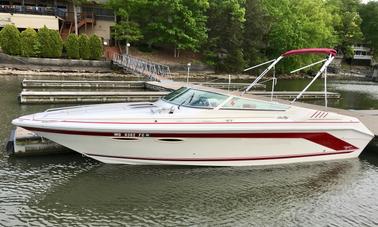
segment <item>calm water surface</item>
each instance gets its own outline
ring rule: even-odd
[[[42,225],[53,226],[59,225],[70,226],[117,226],[121,225],[142,226],[156,226],[160,225],[177,226],[187,225],[246,226],[378,226],[378,149],[370,146],[359,159],[337,162],[281,166],[258,168],[247,167],[227,168],[161,167],[106,165],[84,158],[79,155],[67,155],[24,158],[9,158],[0,156],[0,225],[9,226],[38,226]],[[12,77],[0,77],[0,120],[1,124],[0,137],[2,148],[5,144],[11,127],[10,121],[17,116],[46,109],[53,106],[39,105],[18,105],[16,97],[20,90],[20,78]],[[330,103],[334,106],[353,109],[378,108],[378,84],[354,82],[346,84],[339,81],[331,83],[331,89],[342,93],[343,99]],[[279,90],[299,90],[306,85],[304,80],[278,82]]]

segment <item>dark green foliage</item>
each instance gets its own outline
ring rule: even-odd
[[[151,45],[159,45],[171,47],[174,51],[174,56],[178,58],[180,50],[188,50],[197,51],[201,45],[207,40],[206,25],[206,17],[205,13],[209,5],[207,0],[188,1],[182,0],[147,0],[147,2],[144,6],[145,13],[142,22],[144,41]]]
[[[244,64],[242,45],[243,26],[245,11],[243,7],[244,1],[242,0],[210,0],[210,7],[208,11],[208,21],[207,25],[209,30],[208,35],[208,42],[206,45],[206,52],[207,62],[214,65],[217,71],[234,72],[238,72],[242,71]]]
[[[266,57],[264,51],[266,48],[266,39],[269,29],[271,22],[270,23],[271,18],[269,17],[262,4],[262,0],[247,0],[245,5],[246,11],[245,19],[246,19],[244,27],[245,27],[243,37],[243,50],[244,56],[247,66],[256,65],[266,60]]]
[[[5,26],[0,32],[0,43],[1,47],[4,52],[4,53],[12,55],[19,55],[21,52],[20,43],[21,43],[19,30],[13,25],[5,25]]]
[[[91,35],[89,39],[89,59],[94,60],[99,60],[103,53],[103,48],[101,39],[97,36],[95,35]]]
[[[57,58],[61,57],[63,47],[63,43],[61,38],[58,32],[54,30],[50,30],[45,26],[38,31],[38,36],[39,42],[42,48],[41,47],[40,55],[41,57],[50,58]]]
[[[58,31],[52,30],[50,30],[50,34],[52,42],[53,47],[52,50],[52,57],[55,58],[60,58],[62,54],[63,46],[63,42],[61,37]]]
[[[39,50],[39,46],[38,36],[37,32],[33,29],[32,28],[28,28],[22,32],[21,33],[20,35],[21,39],[21,56],[28,57],[34,57],[38,56]]]
[[[143,36],[140,29],[139,24],[133,21],[130,21],[128,17],[128,13],[123,9],[119,9],[117,15],[121,17],[121,20],[114,26],[113,27],[113,35],[115,39],[119,41],[123,41],[125,43],[130,42],[134,42],[139,40],[144,37]]]
[[[73,59],[79,59],[80,57],[79,49],[79,45],[78,36],[74,34],[70,34],[65,42],[65,48],[67,55],[68,58]]]
[[[117,11],[117,15],[121,15],[121,19],[114,28],[114,34],[115,38],[124,44],[137,41],[142,42],[150,47],[154,45],[156,46],[167,47],[174,50],[174,56],[178,58],[180,50],[187,50],[198,51],[201,46],[206,40],[207,36],[206,30],[206,11],[209,6],[207,0],[198,0],[194,1],[180,0],[111,0],[109,4]]]
[[[90,58],[89,40],[87,35],[83,34],[81,36],[80,34],[78,39],[79,47],[79,54],[81,59],[85,59],[86,60]]]
[[[269,29],[266,38],[266,47],[263,51],[269,59],[275,58],[287,50],[312,47],[335,47],[337,44],[337,38],[334,31],[332,15],[326,6],[325,1],[321,0],[285,0],[275,1],[263,0],[264,7],[270,19],[266,20],[269,24]],[[282,72],[286,72],[324,57],[317,55],[304,55],[287,58],[278,66],[278,70]]]
[[[377,58],[378,56],[378,2],[370,2],[365,5],[362,5],[359,11],[360,15],[362,19],[361,29],[364,35],[366,42],[370,44],[373,49],[374,56]]]
[[[352,58],[353,52],[351,46],[360,43],[363,39],[363,35],[360,26],[362,21],[360,16],[358,10],[360,4],[360,0],[329,0],[327,6],[329,10],[332,14],[333,21],[333,25],[338,41],[336,46],[339,50],[343,52],[345,58]]]

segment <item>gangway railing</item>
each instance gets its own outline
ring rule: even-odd
[[[156,80],[158,81],[170,79],[170,70],[169,66],[164,65],[141,59],[124,54],[114,54],[113,57],[113,64],[114,64],[130,72],[140,74],[152,80]]]

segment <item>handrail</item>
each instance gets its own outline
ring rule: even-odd
[[[170,71],[169,66],[156,63],[142,59],[130,56],[131,55],[122,54],[122,55],[115,53],[113,56],[113,63],[123,68],[132,72],[138,73],[148,77],[151,79],[158,80],[165,79],[170,76]]]

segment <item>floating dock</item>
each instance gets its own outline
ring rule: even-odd
[[[273,98],[282,99],[292,99],[296,98],[300,91],[275,91],[273,94]],[[324,99],[325,97],[324,92],[313,91],[309,91],[304,93],[303,94],[301,98],[301,99],[305,100]],[[252,92],[248,92],[249,94],[262,96],[271,97],[271,92],[267,91],[254,91]],[[333,92],[328,92],[327,94],[327,98],[330,99],[340,99],[341,95],[339,93]]]
[[[73,151],[67,148],[49,140],[39,136],[34,133],[19,127],[15,128],[17,129],[12,130],[11,135],[6,146],[6,151],[9,156],[27,156],[38,155],[55,154],[59,154],[68,153]]]
[[[21,84],[23,88],[27,89],[38,88],[67,88],[90,89],[115,89],[120,88],[137,89],[141,89],[148,88],[149,81],[90,81],[68,80],[32,80],[24,79]],[[192,84],[205,86],[222,89],[231,90],[243,90],[248,87],[249,83],[231,83],[199,82],[193,82]],[[255,87],[259,89],[266,87],[262,84],[257,84]]]
[[[111,91],[34,91],[24,90],[20,93],[19,100],[21,104],[47,104],[70,103],[101,103],[124,102],[143,102],[156,101],[161,97],[167,95],[170,91],[155,91],[133,92]],[[299,92],[291,92],[279,91],[274,93],[273,97],[283,99],[292,99],[296,97]],[[321,92],[305,92],[301,98],[306,100],[310,99],[320,99],[324,98],[324,94]],[[253,95],[264,96],[270,97],[272,93],[261,91],[248,92]],[[340,94],[331,92],[327,94],[329,99],[340,99]]]
[[[87,88],[90,89],[98,89],[102,88],[106,89],[125,88],[141,88],[141,89],[145,88],[145,81],[91,81],[61,80],[30,80],[24,79],[21,84],[23,88],[76,88],[83,89]]]
[[[170,92],[133,92],[111,91],[50,91],[33,91],[23,90],[19,96],[19,100],[21,104],[47,104],[80,103],[101,103],[124,102],[136,102],[155,101],[162,97]]]
[[[174,89],[167,86],[170,82],[125,81],[74,81],[70,80],[66,81],[62,80],[23,80],[22,85],[23,89],[19,96],[19,100],[21,104],[64,104],[95,103],[130,102],[136,102],[155,101]],[[202,86],[210,87],[220,89],[225,89],[231,91],[238,90],[242,90],[249,84],[243,83],[198,83]],[[289,99],[296,97],[299,92],[293,91],[289,92],[285,91],[278,91],[274,93],[274,98]],[[324,92],[305,92],[302,99],[320,99],[324,98]],[[142,88],[150,91],[110,91],[106,89],[122,89],[124,88]],[[267,91],[254,91],[249,94],[271,97],[271,93]],[[328,98],[332,99],[336,99],[340,98],[340,94],[332,92],[328,92]],[[82,89],[80,91],[52,90],[57,88],[62,89]],[[42,88],[47,90],[33,90]],[[99,89],[94,91],[85,89]],[[181,83],[182,86],[186,86],[186,83]],[[263,85],[258,86],[263,88]]]
[[[224,83],[206,82],[192,82],[192,84],[204,86],[221,89],[228,90],[244,90],[251,84],[249,83]],[[256,84],[255,87],[257,89],[265,89],[266,86],[263,84]]]

